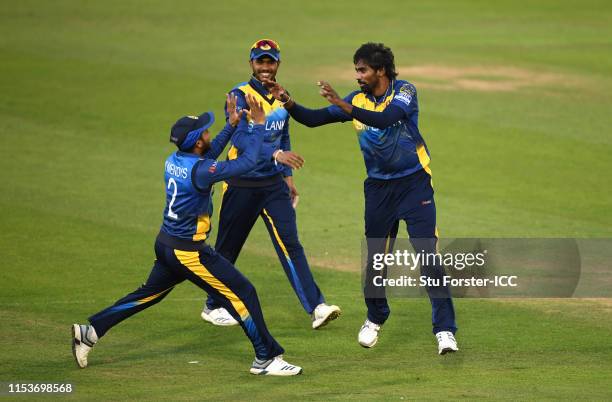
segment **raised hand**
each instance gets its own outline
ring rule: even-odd
[[[238,111],[236,106],[237,104],[237,96],[234,94],[226,94],[226,109],[228,116],[228,120],[230,124],[234,127],[236,127],[240,121],[245,111],[243,110]]]
[[[339,105],[343,100],[332,87],[328,82],[324,81],[318,81],[317,84],[320,88],[319,93],[331,103],[337,105]]]
[[[285,103],[290,99],[288,92],[278,83],[274,81],[265,78],[261,80],[264,86],[265,86],[275,99]]]
[[[247,93],[246,96],[246,100],[250,110],[245,111],[249,119],[256,124],[264,124],[266,120],[266,116],[261,102],[257,100],[257,98],[252,95]]]

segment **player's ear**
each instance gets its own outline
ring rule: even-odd
[[[376,74],[378,77],[382,77],[385,76],[386,72],[386,71],[385,67],[381,67],[380,69],[376,70]]]
[[[204,148],[205,144],[204,138],[205,132],[203,132],[199,139],[196,141],[195,148],[200,148],[198,149]]]

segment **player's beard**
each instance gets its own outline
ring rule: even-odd
[[[203,150],[202,154],[204,154],[210,150],[211,146],[211,141],[209,138],[208,140],[204,142],[203,146]]]
[[[199,155],[203,155],[205,154],[210,150],[211,146],[211,141],[210,136],[205,137],[207,138],[200,138],[200,140],[202,144],[200,151],[202,153]]]
[[[363,92],[367,94],[371,94],[372,93],[372,89],[367,83],[357,80],[358,84]]]

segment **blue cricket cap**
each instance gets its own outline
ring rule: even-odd
[[[170,138],[170,142],[174,143],[181,150],[187,150],[193,147],[200,137],[201,133],[210,127],[215,122],[214,113],[209,111],[204,113],[199,116],[185,116],[178,119],[171,129]]]
[[[256,59],[261,57],[267,55],[277,61],[280,61],[280,47],[276,41],[269,39],[260,39],[253,44],[251,48],[250,55],[250,60]]]

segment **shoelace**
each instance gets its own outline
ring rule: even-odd
[[[454,342],[456,342],[453,334],[449,332],[439,332],[441,333],[437,333],[436,335],[438,342],[441,342],[444,337],[447,337]]]
[[[368,321],[362,325],[361,329],[367,328],[378,331],[380,327],[380,326],[377,325],[369,321]]]
[[[88,334],[89,326],[85,325],[79,325],[79,327],[81,335],[81,342],[87,346],[89,347],[93,347],[95,343],[91,340],[89,339]],[[77,343],[78,345],[78,340]]]
[[[296,367],[283,360],[282,355],[276,357],[283,365],[281,369],[280,369],[281,371],[286,370],[291,370],[295,368]]]

